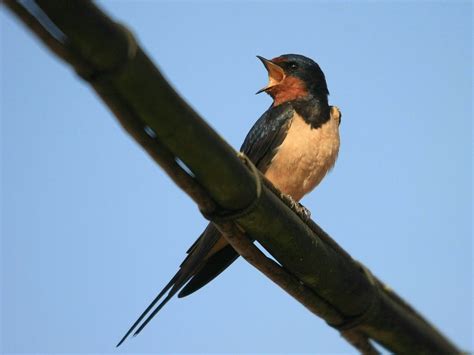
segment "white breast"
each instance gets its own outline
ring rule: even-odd
[[[328,172],[334,165],[337,158],[340,143],[339,134],[340,112],[336,107],[332,107],[330,119],[318,128],[312,128],[297,113],[293,118],[286,137],[277,152],[265,174],[266,177],[282,192],[291,196],[297,201],[317,186]]]

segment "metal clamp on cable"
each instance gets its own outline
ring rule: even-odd
[[[82,78],[92,84],[100,83],[109,81],[120,75],[120,74],[135,57],[138,50],[138,45],[132,33],[124,26],[120,24],[116,24],[125,38],[126,42],[126,50],[117,54],[118,62],[109,68],[100,69],[94,68],[93,64],[88,64],[91,68],[88,70],[80,69],[76,68],[77,74]]]
[[[356,328],[358,326],[366,322],[374,316],[372,315],[377,314],[380,303],[380,289],[378,283],[372,274],[364,265],[357,261],[354,261],[360,268],[367,278],[369,282],[372,286],[373,292],[373,296],[371,301],[369,305],[365,311],[361,314],[357,316],[351,317],[347,317],[343,322],[338,324],[334,324],[328,323],[328,325],[340,331],[345,331]]]
[[[254,178],[255,184],[255,197],[248,206],[245,207],[245,208],[233,211],[225,210],[217,208],[216,210],[209,212],[201,209],[201,213],[207,220],[219,223],[220,222],[226,222],[238,219],[249,214],[254,211],[258,204],[262,193],[262,178],[260,172],[250,160],[247,156],[239,152],[238,156],[250,170]]]

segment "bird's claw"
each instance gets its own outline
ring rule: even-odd
[[[284,200],[292,210],[294,210],[303,221],[308,221],[311,217],[311,212],[305,207],[300,203],[294,200],[290,195],[282,194],[282,196]]]

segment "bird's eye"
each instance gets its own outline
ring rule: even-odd
[[[298,66],[296,63],[291,63],[290,65],[290,69],[295,70],[299,67]]]

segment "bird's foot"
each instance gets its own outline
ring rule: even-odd
[[[311,217],[311,212],[305,207],[300,203],[294,200],[291,196],[286,194],[281,195],[283,199],[291,209],[293,209],[303,221],[308,221]]]

